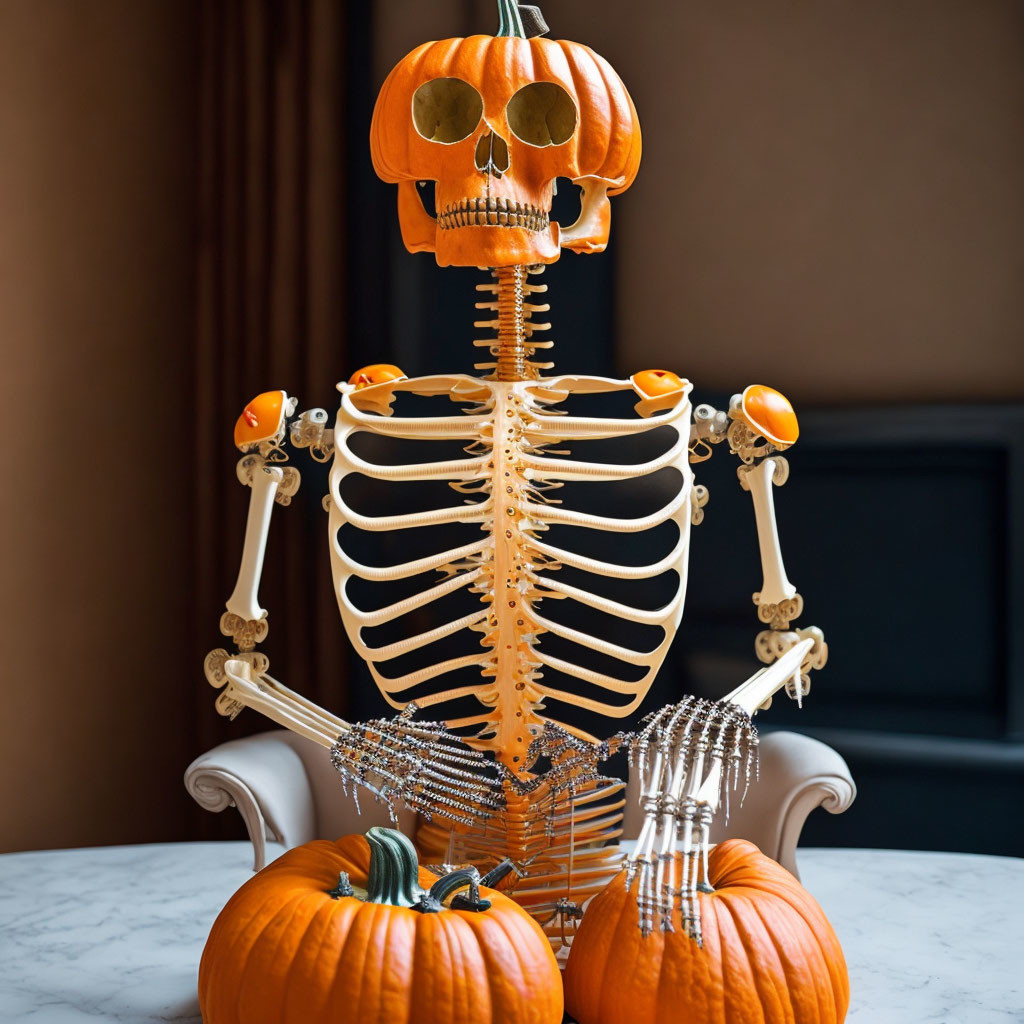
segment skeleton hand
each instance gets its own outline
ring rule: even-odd
[[[467,825],[488,817],[504,803],[496,763],[468,747],[438,723],[413,722],[411,718],[418,708],[411,703],[402,714],[392,719],[380,719],[348,726],[331,746],[331,761],[341,775],[346,794],[351,783],[366,788],[393,808],[398,800],[428,819],[438,815],[456,824]]]
[[[699,870],[707,878],[707,853],[714,810],[724,796],[728,816],[728,794],[743,780],[741,803],[757,764],[757,733],[746,710],[727,701],[714,702],[690,696],[646,718],[643,730],[631,739],[629,750],[645,781],[642,799],[645,817],[635,851],[627,861],[627,886],[639,875],[637,896],[641,930],[647,935],[653,927],[653,915],[657,912],[663,930],[672,931],[671,912],[678,897],[685,932],[700,944],[700,924],[697,897]],[[682,880],[677,887],[677,843],[681,839]]]
[[[768,667],[761,669],[719,703],[691,696],[648,717],[641,732],[630,739],[630,755],[645,779],[641,799],[646,816],[635,849],[627,861],[627,886],[636,880],[641,931],[650,933],[656,912],[663,930],[672,931],[671,915],[677,899],[685,932],[700,945],[701,937],[698,892],[707,886],[707,859],[712,818],[724,800],[727,821],[729,796],[743,780],[741,803],[757,767],[758,736],[750,718],[778,689],[791,685],[814,648],[815,637],[798,639]],[[682,880],[676,885],[677,866],[682,866]]]
[[[511,771],[503,764],[498,765],[499,774],[511,791],[520,795],[532,795],[534,806],[539,806],[539,800],[548,797],[553,801],[563,794],[578,790],[592,783],[619,782],[599,773],[597,766],[617,752],[631,738],[631,734],[620,733],[608,740],[601,742],[583,737],[548,719],[528,748],[527,761],[533,771],[525,775]],[[546,770],[536,771],[536,762],[543,759],[551,765]]]

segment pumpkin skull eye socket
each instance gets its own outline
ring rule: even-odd
[[[514,94],[506,108],[506,116],[510,129],[520,141],[536,147],[546,147],[564,144],[574,135],[577,123],[577,112],[575,104],[565,89],[555,83],[547,82],[534,82],[523,87]]]
[[[426,82],[417,89],[413,96],[412,109],[413,122],[417,132],[428,141],[445,144],[452,144],[465,140],[479,124],[483,111],[483,101],[477,90],[463,80],[456,78],[440,78]]]

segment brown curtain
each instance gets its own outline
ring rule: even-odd
[[[228,644],[217,624],[237,572],[249,493],[234,475],[233,423],[247,401],[260,391],[282,388],[299,399],[299,409],[336,406],[335,382],[351,372],[346,339],[345,146],[346,5],[335,0],[212,0],[202,5],[200,204],[197,347],[195,353],[195,673],[188,696],[195,704],[194,753],[227,739],[271,727],[267,719],[247,710],[232,724],[214,712],[215,693],[202,680],[201,662],[206,650]],[[291,508],[276,506],[260,597],[269,612],[270,634],[263,647],[271,659],[271,672],[297,690],[341,714],[346,711],[346,648],[329,577],[326,519],[319,502],[326,491],[325,471],[300,451],[292,457],[304,480]],[[205,813],[200,828],[206,835],[224,831],[224,825]]]

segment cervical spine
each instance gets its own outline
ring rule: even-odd
[[[492,271],[493,282],[477,285],[477,291],[494,295],[495,299],[476,303],[477,310],[488,310],[497,314],[494,319],[475,321],[474,327],[496,330],[497,337],[476,340],[473,345],[487,348],[496,361],[476,363],[475,369],[493,369],[492,379],[507,382],[538,378],[541,370],[552,368],[553,362],[538,363],[531,360],[537,349],[552,347],[552,341],[533,341],[533,332],[550,330],[550,323],[532,323],[532,313],[549,311],[549,305],[526,301],[534,295],[546,293],[547,285],[529,284],[528,276],[542,274],[545,269],[544,264],[532,267],[516,266],[499,268]]]

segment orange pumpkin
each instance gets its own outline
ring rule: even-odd
[[[525,38],[514,1],[498,0],[502,21],[499,35],[448,39],[421,45],[398,63],[381,87],[373,115],[370,137],[373,165],[380,178],[399,185],[399,212],[404,242],[409,250],[435,252],[438,264],[493,267],[554,262],[562,245],[580,251],[600,251],[606,246],[611,214],[607,196],[624,191],[633,181],[640,161],[641,141],[638,118],[625,86],[607,62],[586,46],[570,41]],[[550,220],[553,181],[560,175],[582,184],[586,193],[579,228],[568,234]],[[435,181],[436,219],[426,212],[416,191],[416,181]]]
[[[836,935],[819,906],[793,876],[747,841],[734,839],[718,845],[710,854],[709,877],[715,892],[699,895],[703,938],[702,948],[685,935],[677,916],[674,932],[655,931],[644,938],[639,930],[635,887],[627,892],[622,873],[591,901],[575,936],[564,977],[567,1012],[581,1024],[785,1024],[841,1024],[849,1003],[849,984],[844,958]]]
[[[541,928],[510,899],[485,887],[467,897],[452,893],[468,883],[466,871],[439,878],[418,867],[412,842],[392,829],[373,828],[364,836],[350,835],[333,842],[315,841],[291,850],[247,881],[232,897],[215,922],[201,959],[198,1000],[206,1024],[561,1024],[563,1004],[559,968]]]

